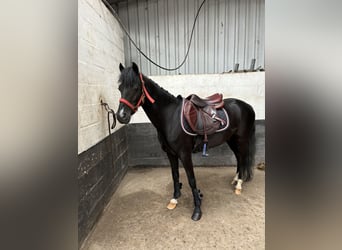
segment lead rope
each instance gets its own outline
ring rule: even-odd
[[[114,129],[116,125],[116,118],[115,113],[109,106],[109,105],[101,100],[101,105],[104,106],[107,112],[107,116],[108,128],[109,133],[111,136],[111,129]],[[110,124],[110,114],[112,114],[113,119],[113,123],[111,127]]]
[[[105,109],[107,112],[107,120],[108,126],[109,138],[110,146],[112,161],[112,166],[114,166],[113,149],[113,147],[111,129],[114,129],[116,125],[116,118],[115,113],[109,106],[109,105],[101,100],[101,105],[105,107]],[[110,124],[110,117],[111,113],[113,118],[113,123],[111,127]]]

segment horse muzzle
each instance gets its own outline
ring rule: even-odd
[[[126,110],[123,106],[121,109],[119,109],[116,115],[117,116],[117,120],[122,124],[127,124],[129,123],[131,118],[131,114],[130,110]]]

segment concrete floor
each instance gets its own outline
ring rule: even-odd
[[[204,195],[202,202],[202,217],[200,221],[195,222],[191,220],[193,209],[193,201],[191,191],[183,168],[180,168],[180,178],[183,183],[182,195],[178,201],[177,207],[173,210],[168,210],[166,207],[173,193],[173,186],[170,168],[160,168],[130,169],[109,203],[96,226],[82,246],[81,250],[134,249],[260,249],[265,249],[265,195],[264,190],[265,172],[255,169],[253,181],[243,184],[243,193],[239,196],[235,195],[233,188],[230,184],[235,172],[235,167],[208,167],[194,168],[198,187]]]

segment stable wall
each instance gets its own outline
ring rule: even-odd
[[[125,59],[126,65],[132,61],[139,64],[142,71],[147,75],[209,74],[227,72],[233,69],[235,64],[239,63],[239,70],[250,69],[252,58],[256,59],[255,68],[265,67],[264,61],[265,27],[264,21],[265,17],[265,0],[252,1],[242,0],[211,0],[205,2],[200,12],[196,23],[190,48],[187,59],[182,67],[175,71],[165,71],[154,66],[145,59],[125,37]],[[186,54],[189,43],[190,35],[196,13],[203,0],[148,0],[140,1],[127,0],[123,1],[110,1],[118,3],[118,13],[124,25],[140,48],[154,61],[158,64],[168,68],[173,68],[180,64]]]
[[[78,154],[78,167],[77,172],[79,191],[78,226],[79,243],[82,243],[95,224],[111,196],[116,189],[128,169],[128,145],[126,131],[126,127],[118,124],[110,137],[108,132],[107,121],[107,111],[99,104],[101,100],[108,103],[111,108],[116,111],[120,94],[117,88],[117,82],[119,75],[119,63],[124,61],[124,55],[123,34],[118,22],[100,0],[78,0],[78,27]]]
[[[119,63],[124,61],[124,56],[123,33],[117,21],[105,6],[101,0],[79,0],[78,49],[78,154],[86,150],[108,136],[107,120],[107,114],[104,108],[100,104],[101,99],[109,104],[112,109],[116,110],[118,106],[118,100],[120,97],[120,92],[118,91]],[[118,130],[121,126],[119,123],[115,130]]]
[[[170,164],[166,154],[161,148],[157,135],[157,131],[151,123],[138,123],[134,124],[127,125],[127,132],[129,145],[128,158],[128,165],[137,167],[164,166],[170,166]],[[195,167],[203,166],[207,167],[214,166],[234,166],[237,164],[235,156],[226,143],[214,148],[210,148],[207,152],[210,157],[202,157],[201,151],[192,155],[193,163]],[[263,120],[256,120],[256,142],[255,165],[265,162],[265,124]]]

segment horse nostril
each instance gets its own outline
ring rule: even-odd
[[[118,112],[118,116],[123,119],[127,116],[127,113],[122,109]]]

